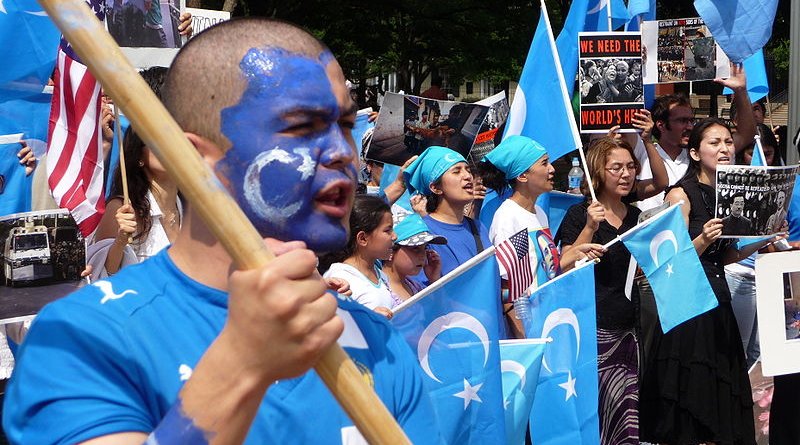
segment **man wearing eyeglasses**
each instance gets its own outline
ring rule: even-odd
[[[650,110],[654,123],[653,134],[658,141],[656,147],[664,162],[669,178],[669,186],[673,185],[684,176],[689,166],[688,147],[689,136],[696,122],[694,111],[688,98],[682,94],[672,94],[656,98]],[[753,141],[756,133],[756,125],[746,87],[745,71],[742,66],[731,65],[731,76],[726,79],[715,79],[715,82],[734,90],[734,101],[736,108],[742,111],[737,122],[737,131],[734,135],[734,143],[737,153]],[[653,178],[646,150],[640,143],[634,151],[642,167],[638,180]],[[641,201],[637,206],[643,211],[653,208],[663,203],[664,191],[652,197]]]

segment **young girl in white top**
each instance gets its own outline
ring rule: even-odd
[[[390,318],[393,301],[386,276],[381,269],[380,261],[388,260],[391,256],[395,238],[392,216],[389,205],[378,196],[359,195],[355,197],[354,207],[350,216],[350,237],[347,245],[342,251],[327,255],[321,259],[321,263],[327,263],[331,266],[324,274],[324,278],[339,278],[348,282],[352,293],[352,299],[377,312]]]

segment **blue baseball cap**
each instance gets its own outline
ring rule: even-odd
[[[410,193],[418,192],[423,195],[431,195],[430,184],[436,181],[450,168],[454,165],[461,162],[466,162],[466,159],[459,153],[448,148],[439,146],[431,146],[426,149],[414,162],[407,167],[404,173],[404,177]]]
[[[409,213],[407,214],[398,216],[398,220],[394,225],[394,230],[398,239],[394,243],[403,246],[417,246],[429,243],[434,244],[447,244],[447,240],[444,236],[432,234],[423,219],[417,213]]]
[[[527,170],[544,155],[547,154],[546,150],[541,144],[530,138],[518,135],[512,135],[504,139],[500,144],[482,158],[483,162],[489,162],[505,174],[507,180],[511,180],[516,178]]]

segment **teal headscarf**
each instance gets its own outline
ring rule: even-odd
[[[530,138],[518,135],[513,135],[507,137],[494,149],[484,156],[483,161],[487,161],[503,172],[507,180],[511,180],[516,178],[527,170],[544,155],[547,154],[546,150],[542,145]]]
[[[436,181],[450,168],[454,165],[461,162],[466,162],[466,159],[460,154],[448,148],[439,146],[431,146],[426,149],[412,164],[407,167],[404,173],[404,178],[410,193],[417,192],[424,195],[431,195],[430,184]]]

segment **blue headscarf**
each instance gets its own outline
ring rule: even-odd
[[[404,173],[404,177],[410,193],[417,192],[424,195],[428,195],[432,194],[429,185],[436,181],[450,168],[454,165],[461,162],[466,162],[466,159],[460,154],[448,148],[439,146],[431,146],[426,149],[412,164],[407,167]]]
[[[507,137],[494,149],[484,156],[483,161],[487,161],[503,172],[507,180],[511,180],[516,178],[527,170],[544,155],[547,154],[546,150],[542,145],[530,138],[518,135],[513,135]]]

